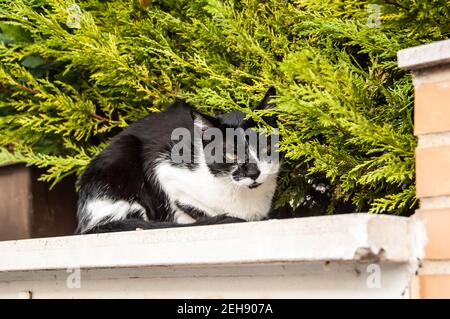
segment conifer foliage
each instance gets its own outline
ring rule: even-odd
[[[450,0],[408,0],[374,1],[344,0],[77,0],[0,0],[0,162],[22,161],[48,169],[41,179],[56,183],[69,174],[80,174],[91,158],[105,147],[110,139],[131,122],[152,112],[160,111],[176,98],[183,98],[204,112],[215,114],[236,109],[243,111],[263,125],[262,112],[277,114],[282,138],[280,145],[285,157],[276,200],[276,208],[288,207],[297,214],[366,211],[378,213],[409,213],[415,204],[414,153],[416,141],[413,135],[413,96],[411,76],[397,68],[396,53],[400,49],[447,38],[450,34]],[[271,84],[277,88],[276,108],[252,114],[247,106],[257,102]]]

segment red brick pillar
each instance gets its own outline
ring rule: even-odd
[[[399,51],[398,56],[399,67],[411,70],[413,77],[415,101],[414,116],[415,134],[418,138],[418,146],[416,150],[416,168],[417,196],[420,200],[420,207],[414,217],[424,220],[428,239],[425,251],[425,259],[419,273],[418,286],[418,298],[450,298],[450,39]]]

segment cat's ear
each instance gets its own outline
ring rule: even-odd
[[[275,107],[275,104],[271,102],[272,98],[276,95],[276,91],[275,87],[271,86],[266,93],[264,97],[259,103],[253,110],[265,110],[270,109]],[[274,115],[268,116],[266,115],[262,117],[265,122],[271,126],[275,128],[277,127],[277,119],[276,115]],[[249,122],[249,126],[254,126],[257,124],[250,120]]]
[[[254,109],[257,110],[262,110],[271,108],[275,107],[275,104],[269,102],[276,94],[276,90],[275,87],[271,86],[266,93],[264,97]]]
[[[194,110],[191,111],[191,116],[194,122],[194,126],[202,130],[203,131],[207,130],[208,128],[215,127],[217,123],[215,119],[209,116],[200,113]]]

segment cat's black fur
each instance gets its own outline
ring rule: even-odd
[[[172,228],[176,227],[199,226],[214,225],[230,223],[234,223],[245,222],[245,220],[224,215],[217,215],[219,216],[209,217],[205,216],[197,219],[195,223],[189,224],[181,224],[173,222],[151,222],[145,221],[141,219],[131,218],[121,221],[116,221],[97,226],[87,231],[83,234],[101,233],[116,232],[125,231],[144,230],[153,229]]]
[[[197,116],[218,128],[235,127],[253,124],[244,120],[244,113],[236,111],[213,118],[198,112],[185,102],[178,100],[162,112],[152,114],[132,124],[114,138],[108,147],[92,160],[79,180],[78,223],[77,233],[93,233],[132,230],[137,228],[148,229],[187,226],[174,222],[171,209],[167,206],[168,199],[162,188],[155,184],[155,177],[153,171],[155,164],[163,158],[167,158],[174,144],[171,140],[172,131],[176,128],[186,128],[194,135],[194,120]],[[86,205],[94,198],[103,196],[116,200],[120,200],[137,203],[144,208],[145,212],[138,210],[134,211],[130,210],[125,218],[121,220],[113,220],[109,217],[87,228],[89,221],[86,211]],[[194,225],[203,225],[243,221],[242,219],[222,215],[211,217],[196,208],[177,203],[177,207],[197,221]],[[229,168],[226,163],[208,163],[211,174],[225,174]],[[248,175],[256,169],[247,163],[242,165],[236,174]],[[269,98],[275,93],[272,87],[258,107],[262,108],[271,107],[268,103]],[[194,161],[175,164],[190,170],[195,170],[197,165]],[[192,144],[192,158],[196,153]],[[148,221],[142,219],[142,213],[146,215]]]
[[[192,108],[182,101],[177,101],[163,112],[152,114],[132,124],[117,136],[113,140],[108,147],[90,162],[80,180],[79,206],[83,204],[91,194],[96,193],[99,189],[107,188],[108,196],[129,201],[137,200],[146,210],[148,219],[156,221],[166,221],[169,215],[165,204],[167,200],[164,193],[159,188],[152,185],[151,174],[146,178],[145,169],[149,170],[159,155],[169,151],[170,145],[160,143],[160,141],[170,141],[173,129],[179,127],[185,127],[193,130],[191,113]]]

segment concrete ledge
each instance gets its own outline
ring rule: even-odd
[[[419,294],[413,284],[418,265],[417,258],[421,258],[424,244],[421,221],[407,218],[364,214],[328,216],[221,225],[66,237],[0,242],[0,298],[226,298],[409,298]]]
[[[428,44],[422,45],[401,50],[397,53],[398,61],[398,66],[403,69],[413,70],[443,64],[450,63],[450,40],[443,40]]]
[[[229,265],[247,263],[263,264],[320,261],[367,261],[380,260],[387,262],[403,263],[420,256],[422,247],[413,243],[416,234],[414,226],[416,222],[408,218],[362,214],[343,215],[316,217],[222,225],[193,227],[91,235],[36,239],[0,242],[0,271],[54,270],[78,267],[86,269],[122,267],[138,267],[191,265]]]

